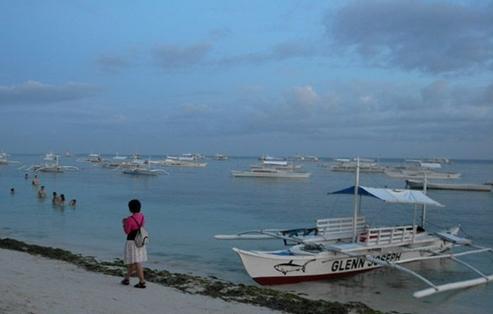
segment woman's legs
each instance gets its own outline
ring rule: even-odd
[[[128,264],[127,267],[127,273],[124,277],[124,279],[125,279],[129,280],[131,276],[135,273],[136,269],[135,269],[136,264],[135,263],[133,264]]]
[[[145,282],[144,275],[143,267],[141,263],[134,263],[135,267],[140,283],[144,283]]]

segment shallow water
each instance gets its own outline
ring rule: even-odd
[[[292,181],[273,179],[233,178],[230,174],[231,169],[245,169],[257,161],[252,158],[236,158],[225,161],[207,160],[209,167],[193,169],[167,168],[171,175],[155,177],[135,177],[122,174],[117,170],[102,169],[89,163],[79,162],[74,157],[61,160],[64,165],[74,165],[82,169],[78,172],[68,172],[61,174],[40,174],[42,184],[46,186],[49,198],[40,202],[31,183],[32,173],[27,181],[18,163],[0,167],[0,237],[8,236],[34,243],[59,247],[105,259],[121,257],[124,239],[120,220],[128,214],[127,203],[130,198],[138,198],[142,201],[148,229],[151,235],[149,267],[214,276],[233,281],[253,284],[231,248],[260,249],[279,249],[282,244],[277,241],[216,241],[212,235],[262,228],[284,228],[312,226],[317,218],[351,216],[352,198],[347,196],[328,196],[327,192],[354,185],[354,174],[332,172],[316,163],[305,162],[303,167],[313,173],[310,179]],[[305,293],[310,297],[346,301],[361,301],[382,310],[394,310],[417,313],[484,313],[493,307],[493,286],[488,285],[418,300],[412,298],[411,293],[425,286],[409,276],[392,270],[377,270],[333,281],[324,281],[274,287],[279,289]],[[493,234],[490,230],[493,219],[493,193],[436,191],[430,191],[429,195],[447,207],[428,210],[429,228],[461,224],[465,231],[478,243],[493,247]],[[379,224],[407,223],[412,221],[412,211],[407,207],[392,207],[373,200],[364,199],[362,206],[368,221]],[[410,266],[439,282],[469,278],[475,276],[461,267],[446,260],[422,263],[415,263]],[[493,161],[458,161],[444,168],[450,171],[460,171],[463,175],[459,182],[480,183],[493,180]],[[362,174],[361,185],[403,187],[405,183],[377,174]],[[65,194],[67,200],[77,198],[78,208],[52,206],[49,197],[53,191]],[[493,273],[493,254],[468,258],[487,273]],[[41,155],[15,155],[10,158],[29,165],[41,162]],[[13,185],[16,191],[13,196],[8,192]],[[389,159],[385,164],[397,164]]]

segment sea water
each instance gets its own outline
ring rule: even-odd
[[[255,284],[245,272],[238,256],[232,251],[232,247],[263,250],[283,248],[282,241],[220,241],[213,239],[213,235],[265,228],[292,228],[313,226],[318,218],[352,216],[352,196],[326,194],[353,185],[354,173],[333,172],[322,166],[327,160],[318,163],[303,162],[303,168],[313,174],[309,179],[279,179],[233,178],[230,170],[244,170],[258,161],[254,158],[234,158],[225,161],[207,160],[207,168],[167,168],[169,175],[145,177],[122,174],[120,169],[106,169],[84,161],[82,156],[61,159],[61,164],[80,167],[79,171],[55,174],[39,173],[41,184],[45,186],[48,196],[44,201],[37,198],[37,187],[32,186],[33,173],[25,170],[26,166],[42,163],[40,155],[12,155],[11,159],[21,162],[0,167],[0,237],[10,237],[42,245],[58,247],[107,260],[122,257],[124,238],[121,219],[129,214],[127,204],[130,199],[137,198],[142,202],[148,230],[151,236],[148,267],[221,278],[230,281]],[[417,313],[482,313],[493,312],[493,285],[484,285],[469,289],[446,293],[418,300],[412,297],[412,292],[425,288],[424,284],[406,274],[391,269],[381,269],[335,280],[276,286],[272,288],[304,294],[309,298],[344,301],[361,301],[377,309]],[[493,192],[428,191],[430,196],[446,206],[442,208],[431,208],[427,211],[428,229],[438,229],[460,224],[469,237],[479,244],[493,247]],[[390,206],[371,199],[363,199],[362,208],[367,220],[375,225],[412,224],[413,209],[405,206]],[[478,277],[462,266],[447,260],[406,264],[411,268],[439,283]],[[444,166],[444,170],[462,172],[462,177],[457,182],[480,183],[493,180],[493,161],[456,161],[452,164]],[[361,174],[361,184],[373,187],[404,187],[403,180],[392,179],[382,174]],[[493,254],[465,257],[488,274],[493,273]],[[65,194],[66,200],[77,199],[77,208],[52,206],[50,193],[54,192]],[[382,160],[385,165],[399,165],[397,160]],[[10,187],[15,187],[15,194],[10,194]],[[30,174],[28,179],[23,178],[25,173]]]

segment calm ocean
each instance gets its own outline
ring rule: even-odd
[[[235,247],[250,249],[276,249],[282,246],[281,241],[216,241],[212,235],[262,228],[284,228],[312,226],[318,218],[351,216],[352,198],[347,196],[331,196],[326,193],[355,184],[353,174],[332,172],[316,163],[303,162],[304,168],[313,173],[310,179],[295,181],[246,178],[233,178],[229,172],[234,169],[246,169],[257,160],[253,158],[235,158],[225,161],[208,160],[207,168],[166,168],[170,174],[156,177],[136,177],[125,175],[119,171],[100,168],[89,163],[75,161],[80,157],[62,158],[61,164],[78,166],[81,171],[58,174],[40,174],[41,184],[46,186],[48,197],[45,201],[39,201],[36,196],[37,189],[31,185],[32,173],[26,181],[23,170],[17,170],[22,164],[0,165],[0,237],[11,237],[32,243],[63,248],[83,254],[109,260],[121,257],[124,241],[121,220],[128,215],[127,202],[133,198],[141,199],[151,241],[149,248],[150,260],[146,266],[221,278],[232,281],[254,284],[243,269],[239,258],[230,248]],[[425,286],[413,278],[396,271],[386,269],[373,271],[333,281],[313,282],[274,288],[305,293],[310,297],[344,301],[361,301],[377,309],[419,313],[493,313],[493,285],[486,285],[462,291],[443,294],[419,300],[413,299],[411,293]],[[493,193],[471,192],[430,191],[428,195],[447,206],[443,208],[430,208],[428,212],[429,229],[460,224],[468,235],[479,244],[493,247]],[[412,210],[407,207],[393,207],[374,200],[363,199],[362,207],[367,220],[376,225],[412,222]],[[439,282],[475,277],[469,271],[449,261],[434,261],[423,263],[415,263],[409,266]],[[482,183],[493,180],[493,161],[456,161],[450,165],[444,166],[445,170],[461,172],[463,177],[456,182]],[[404,187],[404,182],[378,174],[362,174],[361,184],[374,187]],[[66,205],[64,209],[52,206],[50,196],[53,191],[65,194],[67,200],[76,198],[79,205],[74,209]],[[467,258],[488,274],[493,273],[493,254]],[[29,165],[41,162],[42,155],[12,155],[11,159]],[[397,161],[383,160],[383,164],[397,164]],[[12,186],[16,191],[13,196],[9,191]]]

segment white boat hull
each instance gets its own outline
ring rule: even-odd
[[[124,174],[133,175],[151,176],[157,176],[161,173],[148,170],[134,169],[130,169],[128,170],[124,170],[123,172]]]
[[[384,173],[388,176],[393,178],[404,179],[419,179],[423,180],[425,177],[425,173],[427,179],[457,179],[461,177],[461,173],[447,172],[425,171],[403,170],[385,170]]]
[[[351,257],[342,253],[328,252],[323,252],[313,255],[282,255],[287,250],[281,251],[268,252],[252,251],[247,251],[234,248],[233,250],[238,253],[247,272],[257,283],[264,285],[268,285],[285,284],[335,278],[381,267],[383,267],[365,259],[363,255],[370,255],[380,260],[398,263],[404,263],[414,261],[424,256],[432,254],[417,250],[404,250],[400,247],[392,247],[379,250],[364,250],[353,253],[360,256]],[[438,250],[443,251],[450,247],[440,240],[436,240],[430,245],[428,242],[427,249],[431,246]]]
[[[249,177],[270,178],[296,178],[294,179],[303,178],[309,178],[311,174],[312,173],[298,172],[265,172],[243,171],[237,171],[233,170],[231,174],[235,177]]]

